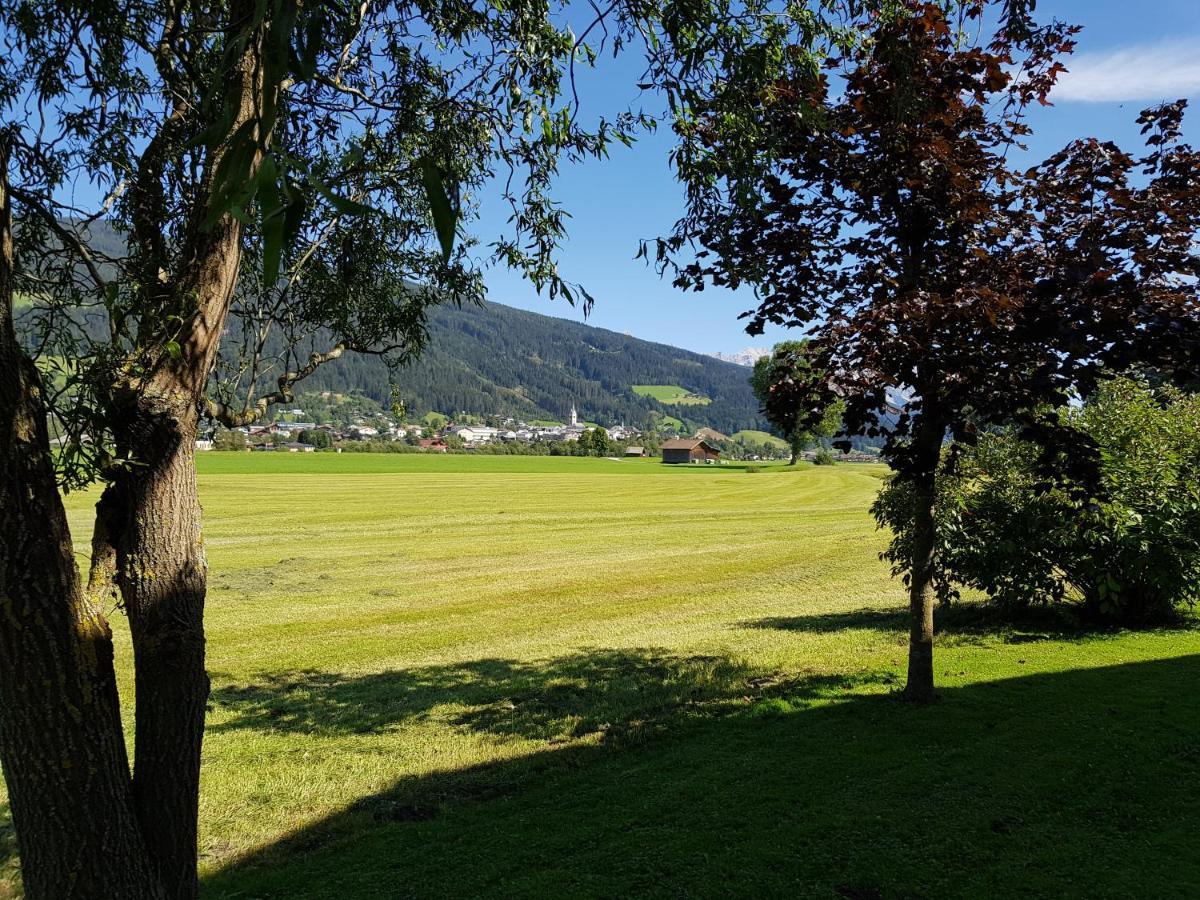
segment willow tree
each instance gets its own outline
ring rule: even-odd
[[[819,421],[831,402],[844,402],[843,432],[884,438],[883,456],[914,500],[911,532],[901,570],[909,589],[910,647],[906,697],[920,702],[933,699],[935,478],[945,447],[972,443],[979,427],[1015,423],[1053,454],[1068,456],[1084,485],[1091,460],[1087,439],[1042,413],[1090,392],[1100,379],[1138,363],[1181,375],[1194,372],[1200,311],[1196,284],[1200,269],[1200,156],[1179,141],[1182,102],[1146,111],[1141,118],[1150,151],[1139,157],[1095,140],[1079,140],[1028,173],[1014,167],[1030,130],[1025,112],[1032,103],[1046,103],[1077,29],[1056,23],[1036,29],[1025,16],[1005,15],[985,45],[975,44],[987,3],[939,4],[909,0],[870,15],[847,3],[846,23],[858,23],[867,39],[833,48],[822,66],[782,73],[751,96],[736,98],[738,115],[753,125],[731,130],[723,104],[701,98],[682,136],[691,150],[681,174],[692,186],[692,200],[673,237],[659,243],[659,258],[667,265],[695,245],[700,251],[675,270],[680,287],[753,286],[760,302],[747,315],[752,335],[770,324],[801,329],[811,338],[805,352],[783,352],[765,405],[787,430]],[[882,417],[892,388],[912,395],[897,419]]]
[[[312,369],[347,351],[380,352],[402,359],[420,351],[429,304],[479,296],[478,257],[513,266],[552,294],[576,295],[554,266],[565,213],[550,198],[559,159],[603,155],[610,140],[628,140],[632,119],[580,126],[568,85],[572,66],[595,56],[571,31],[566,14],[539,2],[304,3],[288,0],[60,2],[3,4],[0,27],[6,62],[0,76],[0,506],[0,745],[29,897],[194,897],[199,767],[208,684],[203,621],[207,574],[193,456],[201,416],[242,423],[262,415]],[[136,696],[132,773],[122,730],[107,612],[116,604],[130,617]],[[76,569],[60,491],[101,481],[86,585]],[[512,210],[509,231],[476,253],[465,233],[484,185],[495,182]],[[271,370],[260,351],[273,331],[283,331],[288,349]],[[225,355],[235,377],[213,381],[225,336],[243,345]],[[631,20],[609,12],[611,28],[628,28]],[[295,356],[306,335],[312,350]]]

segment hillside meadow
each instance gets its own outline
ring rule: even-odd
[[[662,384],[658,385],[632,385],[631,390],[637,395],[651,398],[665,405],[707,405],[711,403],[711,399],[674,384]]]
[[[201,867],[205,896],[215,898],[659,896],[976,897],[997,894],[1044,896],[1195,896],[1200,890],[1195,838],[1200,806],[1200,631],[1192,629],[1077,634],[1048,619],[1001,627],[972,604],[948,614],[936,657],[942,701],[925,709],[899,703],[906,643],[902,590],[876,556],[886,541],[866,511],[885,471],[873,466],[664,467],[656,461],[450,455],[208,454],[198,458],[209,560],[208,649],[212,684],[201,799]],[[68,497],[76,542],[85,547],[92,495]],[[124,696],[132,692],[127,630],[115,613]],[[5,830],[9,891],[17,892],[11,829]]]

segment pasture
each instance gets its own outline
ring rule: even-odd
[[[631,389],[636,394],[649,397],[665,405],[707,405],[711,403],[710,398],[688,390],[677,385],[633,385]]]
[[[1200,631],[1189,628],[1137,633],[1076,634],[1048,620],[997,629],[971,605],[948,615],[936,658],[943,699],[927,709],[897,702],[907,646],[902,593],[876,555],[886,542],[866,512],[884,470],[869,466],[664,467],[653,461],[530,457],[212,453],[198,458],[209,563],[208,648],[212,685],[201,799],[201,875],[211,898],[454,896],[803,896],[865,898],[928,896],[1189,896],[1200,892],[1195,837],[1200,805]],[[76,543],[85,547],[91,496],[69,497]],[[115,613],[124,692],[131,692],[125,622]]]
[[[790,448],[788,442],[768,432],[756,430],[742,430],[735,433],[731,436],[734,440],[746,443],[764,444],[785,450]]]

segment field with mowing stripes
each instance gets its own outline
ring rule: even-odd
[[[663,467],[654,461],[480,456],[210,453],[198,459],[209,562],[208,648],[212,685],[201,804],[201,865],[205,896],[219,898],[682,896],[877,897],[954,896],[1195,896],[1200,890],[1196,829],[1200,820],[1200,631],[1191,628],[1141,633],[1078,634],[1045,622],[994,630],[985,613],[970,605],[947,616],[936,659],[943,700],[929,708],[911,708],[893,699],[903,677],[906,638],[902,591],[876,556],[886,541],[866,512],[884,471],[872,466]],[[70,495],[75,542],[86,547],[90,496]],[[124,693],[132,691],[125,622],[115,614]]]

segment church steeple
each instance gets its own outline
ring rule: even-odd
[[[578,425],[578,420],[576,406],[572,403],[570,411],[570,419],[569,424],[573,427]]]

